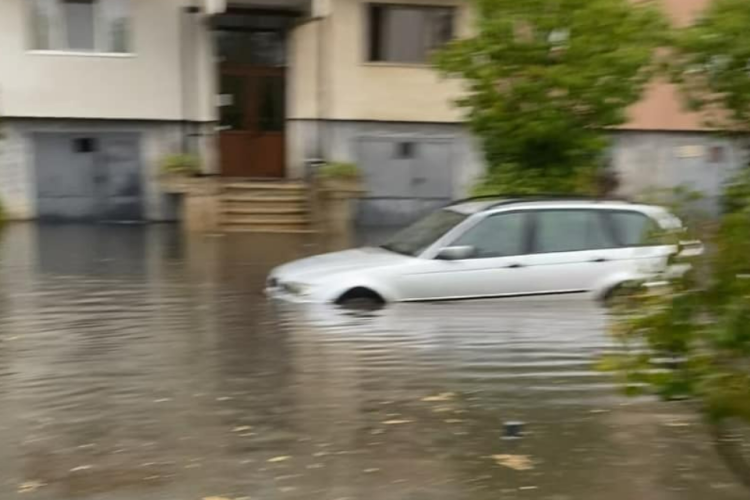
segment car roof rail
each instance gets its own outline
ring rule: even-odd
[[[491,205],[492,208],[508,204],[521,202],[567,200],[574,201],[583,200],[595,202],[604,201],[616,201],[630,203],[629,199],[617,197],[605,197],[589,195],[584,195],[557,193],[544,193],[528,194],[506,193],[500,193],[496,194],[475,196],[457,200],[452,202],[447,205],[449,207],[464,203],[479,201],[487,201],[497,199],[499,203]]]

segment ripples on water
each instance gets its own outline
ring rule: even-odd
[[[296,241],[268,238],[205,238],[183,243],[172,228],[20,227],[12,226],[0,242],[0,498],[61,499],[199,499],[210,496],[262,499],[350,500],[619,499],[731,499],[747,497],[720,465],[692,418],[667,404],[620,398],[613,377],[592,370],[592,360],[612,346],[603,331],[606,319],[601,309],[577,300],[526,300],[404,305],[368,313],[268,304],[259,292],[269,266],[314,250]],[[502,440],[504,421],[525,421],[525,436],[519,440]],[[524,456],[533,468],[521,471],[498,464],[493,455]]]

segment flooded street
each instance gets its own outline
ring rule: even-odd
[[[490,500],[505,499],[558,500],[726,500],[748,498],[748,494],[725,468],[695,418],[679,405],[621,397],[615,377],[592,369],[598,355],[612,347],[605,332],[605,313],[592,304],[569,298],[402,305],[376,312],[352,312],[268,303],[261,292],[266,273],[274,265],[316,250],[293,238],[215,237],[184,241],[174,227],[44,227],[14,224],[0,236],[0,499],[200,500],[206,497],[263,500]],[[503,439],[506,422],[523,422],[523,438]]]

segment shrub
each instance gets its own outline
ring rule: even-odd
[[[680,278],[664,277],[648,286],[633,284],[632,293],[620,296],[614,310],[611,331],[622,347],[621,351],[605,358],[602,368],[619,372],[629,393],[651,392],[665,399],[690,399],[701,410],[718,439],[716,444],[721,455],[746,484],[750,485],[750,465],[745,461],[737,461],[738,449],[732,449],[725,430],[730,422],[743,421],[750,424],[750,259],[750,184],[746,170],[726,188],[731,210],[723,215],[712,235],[703,235],[707,250],[704,255],[692,258],[693,270]]]
[[[160,169],[163,174],[173,174],[190,176],[193,175],[198,175],[201,171],[201,163],[198,156],[190,154],[171,154],[162,159]]]
[[[343,162],[330,162],[322,166],[318,171],[318,175],[323,178],[338,179],[344,179],[355,180],[361,178],[361,173],[357,165],[353,163]]]

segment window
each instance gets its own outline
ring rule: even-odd
[[[32,49],[39,50],[115,53],[126,53],[130,51],[130,0],[30,0],[31,8],[31,17]]]
[[[657,227],[653,221],[643,214],[637,212],[619,211],[617,212],[611,212],[610,215],[616,234],[619,243],[623,246],[629,247],[634,246],[641,246],[647,244],[655,234]]]
[[[411,142],[400,142],[395,144],[395,148],[394,159],[410,159],[415,157],[415,143]]]
[[[709,150],[709,161],[712,163],[722,163],[726,161],[726,156],[724,147],[720,146],[712,146]]]
[[[450,40],[453,36],[454,9],[450,7],[427,7],[421,6],[369,4],[369,50],[368,59],[375,62],[426,63],[430,53]]]
[[[475,258],[487,258],[513,256],[524,254],[526,247],[525,233],[527,214],[519,212],[490,216],[480,222],[455,241],[451,246],[472,246],[475,250]]]
[[[95,152],[97,148],[97,144],[96,139],[92,138],[80,138],[73,140],[73,151],[76,153],[91,153]]]
[[[536,215],[535,248],[536,253],[542,253],[565,252],[611,248],[616,246],[614,242],[608,233],[601,214],[595,211],[579,210],[562,210],[539,211]]]

